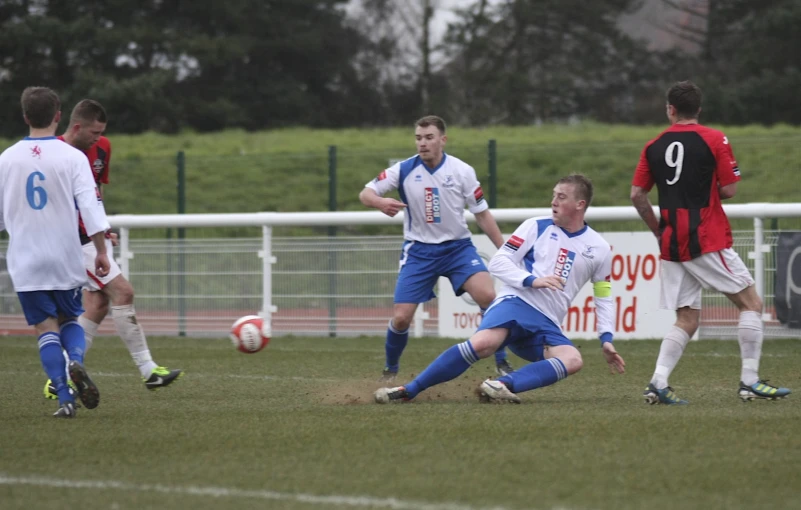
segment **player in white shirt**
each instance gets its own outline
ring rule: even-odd
[[[392,217],[405,208],[404,239],[394,297],[393,315],[388,328],[385,347],[386,361],[381,380],[387,382],[394,380],[398,373],[400,357],[408,341],[408,329],[418,305],[435,297],[433,290],[440,276],[448,277],[457,296],[467,292],[483,311],[495,298],[494,286],[486,267],[471,240],[471,233],[464,218],[465,206],[475,215],[478,225],[499,249],[503,243],[503,238],[485,200],[474,169],[466,163],[443,151],[447,139],[445,122],[437,116],[426,116],[416,122],[415,136],[418,154],[383,171],[363,189],[359,196],[364,205],[378,209]],[[496,369],[499,374],[511,373],[513,369],[506,358],[505,350],[501,349],[496,354]],[[401,201],[383,197],[386,193],[398,189]]]
[[[30,127],[30,135],[0,154],[0,230],[8,230],[10,239],[7,256],[8,270],[27,321],[36,331],[43,368],[54,384],[59,401],[59,408],[53,416],[71,418],[75,416],[75,402],[68,385],[67,376],[74,383],[78,394],[86,408],[91,409],[99,405],[99,392],[82,365],[85,345],[84,331],[75,319],[82,313],[81,290],[87,279],[81,245],[76,235],[79,209],[88,233],[97,248],[95,266],[100,275],[110,271],[104,235],[109,226],[87,159],[82,153],[57,139],[55,133],[60,117],[60,102],[56,93],[44,87],[27,87],[22,95],[21,102],[25,121]],[[62,348],[68,354],[69,366],[65,366]]]
[[[579,371],[583,364],[580,352],[563,333],[560,326],[574,297],[587,282],[593,282],[598,330],[603,354],[612,372],[624,373],[625,363],[613,345],[614,303],[611,294],[611,249],[608,243],[584,222],[584,217],[593,195],[592,183],[583,175],[571,175],[560,180],[554,188],[551,217],[532,218],[521,224],[490,262],[490,272],[504,283],[498,297],[487,310],[477,331],[470,339],[445,351],[416,378],[404,386],[378,389],[374,394],[377,404],[411,399],[427,388],[453,379],[465,372],[472,364],[506,346],[513,352],[531,363],[495,380],[487,379],[478,387],[481,401],[521,403],[518,393],[550,385]]]

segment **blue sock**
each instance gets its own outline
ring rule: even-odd
[[[82,327],[78,324],[77,320],[71,320],[60,325],[61,337],[61,341],[65,349],[70,360],[75,360],[83,365],[84,361],[85,343],[85,333]]]
[[[446,350],[437,358],[420,374],[411,382],[404,386],[410,398],[413,398],[422,391],[432,386],[454,379],[463,373],[473,364],[479,360],[469,340],[468,341],[455,345]]]
[[[59,333],[48,332],[41,335],[38,340],[40,357],[44,370],[54,386],[59,399],[60,405],[67,401],[74,401],[73,397],[70,395],[67,383],[67,375],[62,352],[62,348]]]
[[[563,363],[557,358],[552,358],[528,364],[509,375],[500,377],[497,380],[505,384],[512,392],[517,393],[551,385],[567,377],[567,372]]]
[[[495,352],[494,357],[495,355],[496,364],[500,363],[506,360],[507,358],[507,354],[505,348],[503,348]]]
[[[394,328],[391,320],[390,320],[387,332],[385,345],[386,361],[386,369],[397,372],[399,368],[399,359],[408,342],[408,329],[402,332]]]

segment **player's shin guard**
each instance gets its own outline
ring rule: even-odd
[[[469,340],[468,341],[455,345],[446,350],[437,358],[419,375],[411,382],[405,386],[409,398],[413,398],[419,393],[429,387],[454,379],[463,373],[473,364],[479,359]]]
[[[41,361],[43,368],[55,389],[60,403],[74,400],[69,393],[69,388],[67,382],[67,373],[65,368],[60,335],[52,332],[48,332],[41,335],[38,339],[38,343]]]
[[[656,363],[656,367],[651,382],[657,390],[667,388],[669,377],[680,359],[690,339],[690,337],[686,331],[674,325],[665,336],[660,347],[660,352]]]
[[[741,379],[742,383],[748,386],[755,384],[759,380],[758,373],[761,354],[761,349],[763,341],[763,324],[759,313],[754,311],[744,311],[740,313],[740,319],[738,325],[738,339],[740,347],[742,360]]]
[[[111,306],[111,314],[119,335],[123,340],[140,372],[143,377],[149,377],[152,371],[158,366],[152,359],[144,333],[138,322],[133,304],[129,305]]]
[[[76,320],[70,320],[60,325],[60,331],[61,343],[68,356],[69,360],[75,360],[83,365],[85,352],[85,338],[83,329]]]
[[[551,385],[567,377],[567,371],[565,365],[557,358],[552,358],[528,364],[512,373],[496,379],[504,384],[514,393],[518,393],[534,389]]]
[[[408,336],[409,330],[401,331],[396,329],[390,319],[387,332],[385,345],[386,361],[386,369],[393,372],[397,372],[399,368],[399,360],[408,342]]]
[[[86,354],[91,348],[93,344],[93,338],[97,335],[99,324],[95,323],[96,322],[90,320],[83,315],[78,318],[78,323],[84,330],[85,342],[85,346],[84,353]]]

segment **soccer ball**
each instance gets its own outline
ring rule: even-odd
[[[260,317],[256,315],[249,315],[241,318],[234,322],[231,329],[230,337],[235,347],[240,351],[248,354],[257,352],[261,350],[269,343],[271,333],[268,324]]]

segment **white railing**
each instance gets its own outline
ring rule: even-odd
[[[179,252],[181,257],[198,257],[203,259],[197,266],[184,269],[189,284],[196,280],[213,278],[203,274],[220,254],[239,239],[208,241],[198,248],[187,238],[179,247],[174,240],[131,240],[131,229],[160,228],[261,227],[261,239],[250,239],[236,248],[243,256],[237,259],[243,268],[232,274],[247,284],[229,291],[222,282],[216,283],[209,295],[192,295],[192,290],[181,288],[150,292],[153,306],[158,311],[158,303],[167,303],[180,295],[180,299],[216,299],[215,304],[232,299],[235,292],[241,292],[243,307],[253,311],[258,309],[265,318],[272,319],[275,312],[274,298],[304,301],[305,295],[286,296],[287,278],[305,278],[302,282],[315,281],[297,274],[315,273],[314,278],[322,279],[328,268],[316,263],[322,255],[339,250],[339,264],[350,255],[349,246],[362,250],[364,259],[382,257],[372,272],[366,270],[364,278],[382,278],[382,290],[375,292],[375,299],[364,292],[347,292],[345,297],[352,303],[381,303],[364,317],[350,318],[351,334],[380,334],[389,317],[387,310],[391,308],[391,279],[398,266],[391,259],[401,239],[385,239],[375,247],[353,238],[348,246],[319,241],[315,248],[317,259],[298,260],[296,266],[312,265],[311,271],[287,270],[273,271],[277,252],[282,260],[301,256],[303,239],[273,238],[273,227],[308,227],[374,225],[402,225],[403,213],[392,219],[377,211],[360,212],[251,213],[227,214],[118,215],[110,217],[111,226],[119,229],[120,241],[118,260],[124,275],[130,280],[132,262],[138,253],[143,259],[134,272],[133,283],[138,292],[137,303],[147,285],[138,283],[142,277],[156,281],[175,269],[160,267],[145,260],[149,255],[156,255],[168,258]],[[741,254],[746,258],[753,271],[758,293],[765,299],[765,253],[769,253],[773,246],[765,241],[763,218],[801,217],[801,204],[777,204],[755,203],[723,206],[730,219],[753,219],[753,247],[748,235],[738,241]],[[301,311],[290,322],[282,318],[280,334],[315,331],[325,334],[329,316],[305,317]],[[621,221],[640,220],[633,207],[591,207],[587,214],[587,221]],[[535,216],[550,216],[550,208],[495,209],[493,214],[499,223],[518,223]],[[211,335],[223,332],[231,316],[215,317],[215,322],[203,315],[203,306],[197,306],[200,321]],[[357,258],[353,258],[345,276],[353,276],[361,271]],[[416,334],[431,333],[432,328],[427,320],[424,331],[422,314],[416,328]],[[318,301],[334,297],[322,294],[311,296]],[[226,312],[238,314],[239,309],[232,305]],[[213,315],[214,306],[206,306],[207,316]],[[466,213],[467,222],[475,222],[474,215]],[[217,268],[217,276],[227,273]],[[0,310],[0,319],[8,316]],[[155,331],[169,332],[156,326]],[[315,327],[303,328],[304,323]],[[275,285],[281,287],[277,295]],[[340,275],[347,271],[338,269]],[[8,294],[0,288],[0,294]]]

